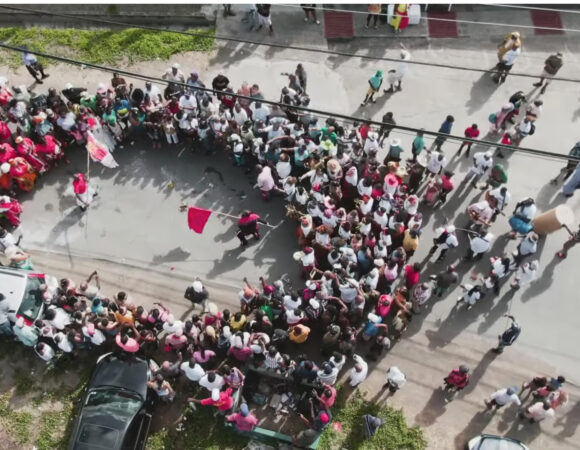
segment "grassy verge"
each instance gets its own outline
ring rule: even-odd
[[[133,28],[112,31],[102,30],[55,29],[33,27],[27,28],[9,27],[11,28],[0,28],[0,41],[10,45],[19,46],[26,45],[30,50],[44,52],[97,64],[109,64],[123,60],[134,62],[146,60],[159,59],[167,60],[174,54],[190,51],[206,52],[213,49],[215,29],[199,29],[187,30],[194,35],[185,35],[167,32],[158,32]],[[0,51],[0,64],[16,67],[21,65],[21,53],[7,51]],[[43,65],[52,62],[40,58]]]
[[[423,450],[427,448],[427,443],[420,428],[416,427],[410,428],[406,423],[402,411],[386,406],[380,406],[367,400],[358,390],[347,400],[342,390],[339,395],[333,411],[333,422],[341,422],[342,430],[338,432],[329,427],[323,433],[318,449],[323,450],[338,449],[343,448],[351,450],[372,450],[377,449],[400,450]],[[365,413],[380,417],[386,422],[371,439],[365,440],[362,417]]]

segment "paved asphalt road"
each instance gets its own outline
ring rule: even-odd
[[[220,155],[209,157],[184,150],[181,145],[153,151],[144,140],[114,152],[121,167],[113,170],[91,165],[91,176],[101,188],[99,199],[87,214],[80,216],[71,197],[64,195],[74,172],[86,169],[85,154],[80,148],[71,157],[72,165],[49,172],[24,202],[24,246],[78,256],[91,257],[200,276],[229,286],[239,286],[243,277],[256,281],[259,275],[277,276],[284,272],[297,273],[291,256],[296,247],[293,224],[284,221],[282,202],[263,203],[252,187],[252,180]],[[389,70],[389,64],[287,51],[274,51],[252,45],[223,46],[208,60],[187,53],[176,58],[185,70],[197,68],[208,83],[218,71],[224,70],[237,88],[243,81],[258,82],[267,98],[276,99],[285,79],[278,75],[303,61],[308,72],[314,108],[380,119],[385,110],[392,110],[398,123],[436,130],[447,114],[456,116],[455,135],[474,122],[487,131],[487,117],[519,89],[536,96],[531,79],[510,77],[504,85],[496,87],[485,74],[412,66],[404,82],[404,91],[389,98],[380,96],[376,104],[360,110],[359,104],[366,89],[366,79],[377,69]],[[552,257],[567,236],[561,232],[545,237],[540,246],[540,279],[511,296],[504,287],[499,297],[486,299],[467,313],[452,311],[459,291],[452,291],[410,326],[407,347],[419,342],[423,350],[408,349],[433,360],[453,354],[452,363],[469,360],[474,367],[488,367],[484,348],[490,348],[507,323],[501,316],[505,311],[515,315],[524,329],[515,347],[501,356],[502,364],[517,364],[532,376],[541,367],[549,373],[562,373],[578,383],[579,357],[575,271],[580,255],[573,251],[565,262],[557,263]],[[524,140],[523,145],[565,154],[578,139],[575,128],[580,117],[576,83],[553,82],[544,98],[544,112],[537,124],[536,134]],[[534,196],[541,212],[565,202],[578,212],[579,196],[566,200],[548,182],[562,166],[560,162],[517,154],[504,161],[509,165],[509,186],[514,202],[525,196]],[[265,232],[261,241],[242,252],[235,237],[235,224],[228,218],[211,217],[204,235],[197,235],[187,229],[186,216],[177,209],[182,202],[233,214],[250,207],[276,226]],[[406,40],[415,59],[488,67],[495,65],[494,35],[486,39],[443,42],[431,45],[423,41]],[[573,77],[580,65],[577,55],[578,41],[566,37],[551,37],[541,41],[530,38],[516,69],[521,72],[539,73],[543,60],[553,48],[564,49],[566,63],[560,75]],[[480,191],[452,195],[443,210],[429,216],[415,260],[422,261],[430,246],[433,229],[444,222],[444,215],[463,226],[466,206],[480,198]],[[102,75],[89,71],[76,73],[66,68],[54,67],[48,85],[60,86],[76,80],[93,89]],[[511,251],[516,245],[502,236],[508,231],[507,218],[500,218],[491,230],[497,237],[492,254]],[[398,43],[370,43],[369,54],[396,56]],[[279,22],[278,35],[287,33],[289,43],[307,38],[289,32],[298,22]],[[463,158],[449,162],[460,180],[471,162]],[[155,75],[169,64],[158,61],[137,67]],[[393,137],[401,138],[408,152],[413,136],[393,131]],[[450,142],[443,149],[450,160],[458,145]],[[443,264],[429,263],[424,274],[442,270]],[[362,48],[361,39],[343,46],[347,49]],[[463,250],[448,255],[448,262],[458,259]],[[27,81],[27,75],[21,69],[14,78]],[[320,31],[308,30],[307,39],[313,40]],[[459,271],[467,277],[472,267],[461,266]],[[488,269],[485,261],[476,266],[481,273]],[[238,24],[219,25],[230,28],[240,32]],[[464,431],[468,434],[480,426],[475,418],[475,426]],[[499,386],[489,386],[482,396]]]

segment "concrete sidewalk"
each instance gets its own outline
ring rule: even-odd
[[[538,374],[555,375],[554,371],[543,363],[519,352],[516,344],[499,357],[489,351],[495,342],[474,334],[463,335],[461,345],[452,342],[443,349],[437,339],[429,339],[434,333],[420,333],[416,327],[411,327],[401,341],[376,364],[370,366],[370,374],[360,389],[370,392],[366,397],[378,402],[386,402],[397,408],[403,408],[408,423],[421,426],[426,433],[429,449],[461,449],[469,438],[481,433],[506,435],[522,440],[532,448],[570,450],[580,448],[576,433],[580,417],[580,388],[566,384],[565,390],[571,394],[569,404],[556,412],[556,421],[545,420],[540,426],[516,419],[517,408],[507,408],[495,414],[484,412],[483,399],[499,388],[520,384]],[[136,303],[150,306],[155,302],[164,303],[177,317],[184,318],[192,314],[190,303],[183,298],[183,293],[191,278],[187,273],[169,269],[139,266],[78,257],[65,254],[31,251],[36,268],[58,277],[69,277],[79,284],[94,270],[98,271],[102,284],[102,291],[110,296],[122,289],[127,291]],[[440,388],[443,377],[453,368],[462,363],[471,367],[472,381],[452,402],[446,403]],[[207,281],[210,297],[221,308],[237,308],[237,288]],[[380,388],[384,384],[386,371],[393,365],[400,367],[407,375],[408,383],[394,396],[387,400]],[[438,325],[425,319],[420,326],[431,328]],[[359,353],[364,355],[364,349],[359,345]]]

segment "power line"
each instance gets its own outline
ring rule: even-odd
[[[285,104],[264,99],[259,101],[265,104],[279,107],[283,110],[291,109],[292,110],[321,116],[330,117],[352,122],[362,122],[377,126],[388,125],[390,128],[414,133],[421,132],[425,135],[436,137],[440,136],[452,141],[469,142],[479,145],[503,149],[509,152],[528,153],[532,155],[564,160],[576,159],[569,156],[546,151],[522,147],[517,147],[486,141],[436,132],[418,128],[400,125],[394,125],[359,117],[298,106],[290,106]],[[162,78],[141,74],[117,68],[76,60],[69,58],[30,50],[26,51],[31,54],[84,68],[88,68],[127,76],[146,81],[154,81],[161,84],[172,84],[188,89],[192,87],[184,83],[166,80]],[[224,92],[208,88],[195,87],[194,90],[210,93],[216,95],[224,95]],[[22,53],[22,48],[0,43],[0,48],[16,52]],[[227,95],[240,99],[244,99],[254,102],[255,98],[228,92]]]
[[[103,24],[107,25],[111,25],[155,31],[167,32],[201,38],[212,38],[217,40],[277,48],[288,50],[303,51],[321,54],[380,61],[385,61],[398,63],[402,60],[395,58],[381,57],[314,48],[263,42],[249,40],[205,33],[193,33],[185,31],[173,30],[142,25],[135,25],[123,22],[95,18],[83,17],[60,13],[55,13],[39,10],[0,5],[0,8],[44,15],[74,19]],[[419,61],[411,59],[405,62],[414,65],[481,73],[490,73],[489,69],[472,68],[463,66],[458,66],[447,64]],[[510,77],[521,77],[535,79],[539,77],[537,74],[528,74],[510,71]],[[576,83],[580,83],[580,79],[555,77],[551,80]]]
[[[575,32],[580,33],[580,29],[570,29],[550,27],[545,27],[529,25],[510,24],[504,23],[488,22],[474,21],[458,19],[451,19],[432,17],[420,15],[420,19],[431,21],[435,21],[450,22],[470,24],[490,26],[508,27],[513,29],[517,28],[541,30]],[[388,14],[380,13],[373,14],[366,11],[360,11],[336,8],[328,8],[314,7],[314,9],[325,11],[346,12],[356,14],[366,14],[364,15],[372,14],[374,15],[388,17]],[[279,5],[282,6],[297,8],[303,8],[299,5],[281,4]]]

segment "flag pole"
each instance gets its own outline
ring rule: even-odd
[[[235,220],[239,220],[241,216],[236,216],[229,214],[213,210],[206,210],[209,211],[213,214],[219,215],[230,218]],[[187,204],[183,203],[180,206],[180,211],[183,211],[182,212],[186,211],[189,206]],[[260,223],[260,224],[271,228],[275,228],[277,226],[266,223]]]

